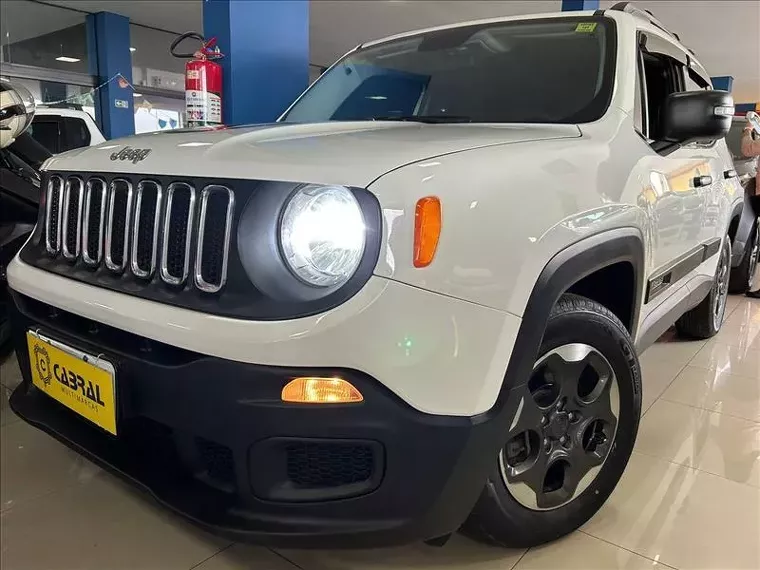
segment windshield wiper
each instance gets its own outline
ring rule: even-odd
[[[473,121],[469,116],[449,115],[391,115],[387,116],[374,117],[370,120],[381,121],[398,121],[417,122],[429,124],[452,123],[468,123]]]

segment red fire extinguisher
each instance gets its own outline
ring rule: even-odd
[[[222,66],[213,60],[224,57],[216,43],[216,38],[212,38],[208,41],[201,35],[196,32],[188,32],[181,35],[171,44],[170,51],[174,57],[191,59],[185,64],[185,88],[186,110],[188,125],[192,127],[205,126],[217,126],[222,124]],[[192,53],[185,53],[177,52],[176,48],[184,40],[190,38],[199,40],[201,44],[200,49]]]

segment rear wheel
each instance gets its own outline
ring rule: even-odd
[[[746,245],[741,261],[739,265],[731,269],[729,284],[729,293],[745,293],[750,290],[754,290],[758,284],[754,283],[755,270],[760,252],[760,229],[756,220],[750,233],[750,237]]]
[[[537,362],[527,383],[513,389],[507,407],[515,411],[495,468],[463,529],[465,533],[479,540],[510,547],[528,547],[551,541],[580,527],[601,507],[620,479],[632,451],[638,427],[641,404],[641,384],[638,360],[629,334],[618,318],[602,305],[583,297],[565,294],[551,312]]]
[[[683,336],[699,339],[706,339],[715,335],[720,329],[724,318],[727,301],[731,267],[730,268],[731,250],[730,241],[727,237],[723,242],[716,270],[713,286],[710,292],[701,303],[683,315],[676,323],[677,331]]]

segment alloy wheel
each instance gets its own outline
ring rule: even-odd
[[[749,264],[749,269],[748,290],[752,290],[755,283],[755,279],[756,267],[760,257],[760,223],[755,223],[753,246],[750,253]]]
[[[617,430],[620,402],[617,379],[609,362],[598,350],[587,344],[573,343],[561,346],[549,352],[537,361],[528,382],[524,385],[516,413],[511,423],[506,446],[500,451],[499,462],[503,482],[510,494],[524,507],[534,510],[551,510],[565,505],[580,495],[597,477],[613,446]]]
[[[729,281],[730,263],[730,255],[727,254],[727,248],[724,246],[721,251],[717,269],[715,286],[716,292],[713,304],[713,325],[715,330],[720,330],[727,302]]]

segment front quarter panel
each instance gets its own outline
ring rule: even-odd
[[[383,210],[385,234],[376,273],[412,285],[522,316],[538,276],[554,255],[583,238],[613,228],[630,227],[645,235],[646,215],[639,207],[622,201],[621,193],[630,173],[611,167],[608,142],[579,138],[571,140],[532,142],[469,151],[417,163],[387,174],[371,185],[369,189],[378,196]],[[414,210],[417,199],[431,195],[439,196],[442,206],[442,232],[434,261],[426,268],[415,268],[413,264]]]

